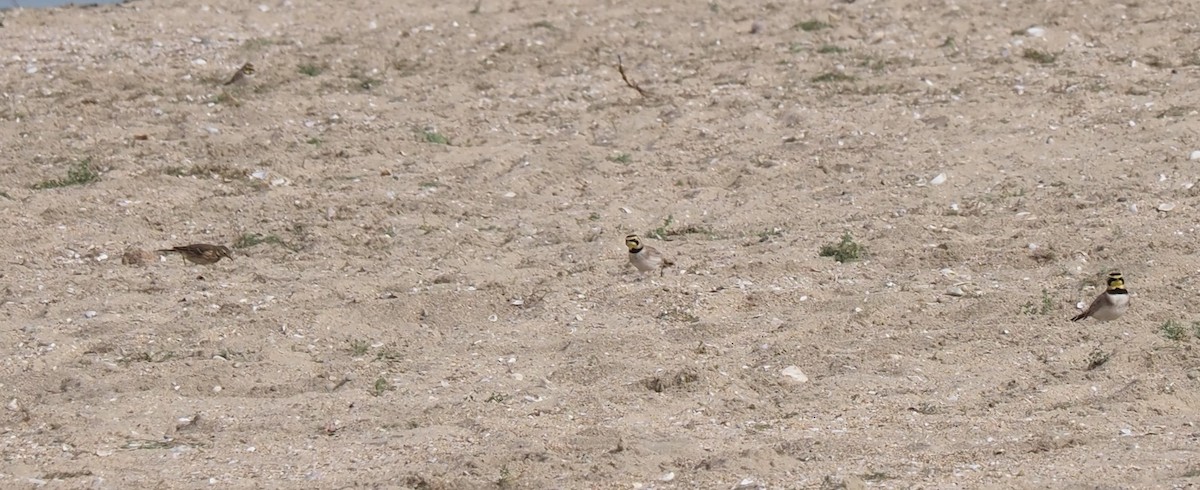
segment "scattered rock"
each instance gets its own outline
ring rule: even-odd
[[[780,372],[785,378],[798,384],[802,384],[808,382],[809,378],[807,376],[801,369],[793,365],[785,368]]]
[[[157,255],[149,251],[132,247],[131,248],[127,248],[122,257],[121,264],[128,265],[144,266],[149,263],[157,260]]]
[[[662,393],[676,387],[682,386],[700,381],[700,375],[695,369],[684,369],[679,371],[669,372],[660,372],[650,377],[643,380],[643,385],[654,392]]]
[[[946,182],[947,178],[946,174],[940,173],[928,182],[931,185],[935,185],[935,186],[943,184]]]

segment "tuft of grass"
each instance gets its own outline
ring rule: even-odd
[[[234,243],[234,248],[242,249],[256,246],[263,243],[267,243],[277,245],[285,245],[282,239],[275,235],[264,235],[257,233],[246,233],[239,237]]]
[[[314,77],[317,76],[324,71],[324,67],[316,64],[310,63],[303,63],[297,66],[300,73],[310,77]]]
[[[391,362],[397,362],[401,361],[405,358],[402,353],[394,348],[390,347],[385,347],[378,352],[375,358],[375,361]]]
[[[843,53],[847,51],[847,49],[835,45],[829,44],[824,44],[817,48],[816,52],[820,54],[838,54]]]
[[[501,403],[507,400],[510,396],[501,393],[493,392],[485,401],[485,403]]]
[[[13,200],[13,199],[7,192],[1,191],[0,192],[0,197],[2,197],[6,199]]]
[[[1048,291],[1043,287],[1040,305],[1030,301],[1022,305],[1022,311],[1028,315],[1048,315],[1053,311],[1054,303]]]
[[[350,340],[350,349],[354,356],[362,356],[366,354],[369,350],[370,346],[370,342],[363,340],[356,340]]]
[[[451,144],[447,137],[435,131],[425,131],[423,134],[424,140],[429,143],[445,145]]]
[[[1047,52],[1035,49],[1025,49],[1022,55],[1023,58],[1042,64],[1051,64],[1055,62],[1057,58],[1057,56]]]
[[[596,212],[593,212],[589,214],[588,219],[590,221],[594,221],[592,222],[598,221],[602,218],[600,214]]]
[[[632,162],[632,158],[630,154],[626,153],[621,153],[621,154],[610,156],[607,159],[612,162],[627,164]]]
[[[558,30],[550,21],[546,20],[540,20],[542,21],[537,21],[531,24],[531,28],[542,28],[550,30]]]
[[[661,240],[665,238],[668,234],[667,230],[673,222],[673,215],[668,215],[664,220],[662,226],[656,228],[647,233],[647,236],[656,238]]]
[[[33,185],[32,188],[38,190],[64,187],[78,185],[82,185],[94,182],[99,179],[99,173],[92,169],[90,163],[90,157],[77,163],[68,168],[68,172],[66,177],[62,179],[53,179],[44,181]]]
[[[840,72],[828,72],[812,78],[811,81],[814,83],[820,83],[841,82],[854,81],[856,77]]]
[[[828,28],[832,25],[819,20],[812,19],[810,20],[802,21],[795,24],[794,28],[807,32],[811,32]]]
[[[516,488],[519,475],[513,474],[506,465],[502,465],[499,471],[499,477],[496,481],[497,488],[505,489]]]
[[[322,145],[323,141],[321,139],[314,137],[307,139],[306,143],[313,146],[318,148]]]
[[[389,391],[393,390],[395,388],[393,386],[388,380],[381,376],[375,380],[370,393],[374,396],[378,397]]]
[[[859,260],[865,256],[867,251],[865,247],[855,242],[848,232],[842,236],[840,243],[825,245],[819,251],[819,255],[823,257],[832,257],[836,262],[843,263]]]
[[[1159,328],[1160,334],[1166,339],[1178,342],[1185,340],[1188,336],[1188,329],[1179,322],[1172,320],[1166,320]]]
[[[1095,349],[1088,355],[1088,363],[1085,370],[1094,370],[1104,365],[1110,360],[1111,354],[1099,349]]]

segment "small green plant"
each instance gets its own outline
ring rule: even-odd
[[[1167,320],[1160,326],[1159,330],[1162,336],[1166,339],[1179,342],[1185,340],[1188,335],[1188,329],[1180,323],[1173,320]]]
[[[812,83],[824,83],[839,82],[854,81],[856,77],[840,72],[828,72],[812,78]]]
[[[817,49],[817,53],[822,54],[837,54],[842,53],[847,51],[846,49],[835,45],[829,44],[824,44]]]
[[[558,30],[550,21],[544,20],[534,22],[531,26],[533,28],[542,28],[550,30]]]
[[[13,199],[7,192],[1,191],[0,192],[0,197],[2,197],[6,199],[13,200]]]
[[[794,27],[805,32],[810,32],[830,28],[830,24],[817,20],[814,19],[798,22]]]
[[[1023,58],[1042,64],[1051,64],[1055,62],[1057,58],[1057,56],[1047,52],[1035,49],[1025,49],[1022,55]]]
[[[627,164],[632,162],[632,158],[630,154],[626,153],[622,153],[617,155],[611,156],[607,158],[610,161],[618,163]]]
[[[1040,304],[1036,304],[1031,301],[1022,305],[1022,311],[1028,315],[1048,315],[1053,311],[1054,303],[1048,291],[1043,287]]]
[[[1094,370],[1106,364],[1110,359],[1111,354],[1099,349],[1095,349],[1088,355],[1088,363],[1085,370]]]
[[[323,141],[321,139],[314,137],[307,139],[306,143],[313,146],[318,148],[322,145]]]
[[[654,229],[647,233],[647,236],[656,238],[661,240],[665,238],[668,234],[667,230],[673,222],[673,215],[668,215],[663,221],[662,226]]]
[[[239,237],[234,243],[234,248],[242,249],[256,246],[263,243],[267,243],[277,245],[285,245],[283,241],[276,235],[264,235],[257,233],[246,233]]]
[[[365,355],[369,351],[370,345],[369,341],[363,340],[359,340],[355,339],[350,341],[350,349],[354,356],[361,356]]]
[[[402,353],[392,348],[383,348],[376,354],[375,361],[394,362],[402,361],[404,357]]]
[[[866,255],[866,248],[855,242],[850,234],[847,231],[842,237],[840,243],[825,245],[820,249],[819,255],[823,257],[832,257],[836,262],[843,263],[859,260]]]
[[[324,69],[322,66],[316,64],[310,63],[303,63],[297,66],[300,73],[310,77],[314,77],[319,75]]]
[[[503,394],[494,392],[484,401],[487,403],[501,403],[508,399],[508,395]]]
[[[591,212],[588,217],[589,221],[594,221],[592,222],[598,221],[602,218],[600,214],[596,212]]]
[[[506,465],[502,465],[499,471],[499,477],[496,482],[497,487],[504,489],[517,488],[517,480],[519,476],[512,473]]]
[[[79,162],[68,168],[68,172],[66,178],[62,179],[54,179],[41,182],[32,186],[33,189],[38,190],[64,187],[76,185],[82,185],[94,182],[99,179],[99,173],[91,169],[90,158]]]
[[[423,135],[426,142],[435,144],[448,145],[451,143],[446,137],[439,133],[435,131],[425,131]]]
[[[372,386],[371,393],[374,396],[378,397],[394,388],[388,380],[381,376],[375,380]]]

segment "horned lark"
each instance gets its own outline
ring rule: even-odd
[[[1098,296],[1084,312],[1072,318],[1071,321],[1078,321],[1090,317],[1102,322],[1114,320],[1123,315],[1128,307],[1130,297],[1128,292],[1125,288],[1123,278],[1120,272],[1113,272],[1108,275],[1106,291]]]
[[[674,265],[673,261],[669,260],[660,252],[652,247],[643,245],[640,238],[635,234],[626,235],[625,243],[629,251],[629,259],[631,264],[637,269],[642,272],[648,272],[658,269],[662,277],[665,267]]]
[[[247,83],[255,74],[255,68],[252,63],[247,62],[236,72],[234,74],[224,85],[243,84]]]
[[[160,253],[180,253],[186,260],[199,265],[207,265],[215,263],[224,258],[232,259],[229,248],[225,246],[205,244],[193,244],[191,245],[179,246],[168,249],[161,249],[157,251]]]

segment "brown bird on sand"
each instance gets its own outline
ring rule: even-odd
[[[199,265],[207,265],[215,263],[224,258],[232,259],[229,248],[225,246],[205,244],[190,244],[192,245],[178,246],[168,249],[161,249],[157,251],[160,253],[180,253],[186,260]]]

